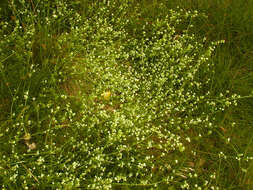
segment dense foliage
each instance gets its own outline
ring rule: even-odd
[[[200,158],[195,145],[210,137],[219,130],[220,115],[231,106],[236,106],[239,96],[224,88],[220,92],[212,91],[215,63],[210,60],[216,47],[225,41],[209,42],[193,33],[194,22],[207,17],[197,11],[173,10],[169,9],[154,18],[148,17],[140,5],[132,1],[110,1],[88,2],[59,0],[55,1],[13,1],[8,2],[8,9],[1,12],[0,59],[0,82],[1,86],[0,109],[4,111],[0,117],[0,184],[2,189],[73,189],[77,188],[92,189],[141,189],[145,188],[156,189],[218,189],[223,187],[217,182],[216,165],[207,165],[205,160]],[[216,161],[227,160],[223,152],[218,152]],[[216,141],[225,143],[229,146],[230,138],[223,138]],[[157,9],[166,10],[165,4],[159,4]],[[238,160],[238,156],[232,156],[231,160]],[[233,127],[237,124],[228,121]]]

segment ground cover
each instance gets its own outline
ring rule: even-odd
[[[253,6],[252,0],[244,4],[233,1],[173,1],[85,1],[77,1],[70,2],[63,0],[41,2],[42,1],[9,1],[1,11],[0,74],[0,127],[0,184],[2,189],[198,189],[251,189],[253,172],[252,161],[253,157],[252,142],[252,50],[252,14],[248,8]]]

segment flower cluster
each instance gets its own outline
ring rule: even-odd
[[[0,23],[7,41],[0,43],[0,58],[4,60],[1,69],[4,88],[9,94],[9,109],[6,114],[9,120],[2,125],[0,131],[0,141],[7,143],[0,153],[0,170],[5,170],[0,176],[0,182],[4,182],[1,189],[16,188],[20,186],[25,189],[39,188],[54,189],[72,189],[76,188],[99,189],[112,189],[118,186],[140,186],[154,188],[165,186],[186,189],[205,189],[211,187],[218,190],[215,181],[215,174],[206,177],[200,169],[204,164],[193,148],[193,142],[207,135],[217,129],[216,114],[237,103],[239,96],[227,94],[215,97],[209,91],[214,65],[209,61],[215,48],[221,41],[207,45],[190,32],[190,21],[200,15],[197,11],[189,12],[171,10],[163,17],[132,26],[137,22],[135,17],[128,16],[133,6],[130,1],[106,1],[96,2],[84,8],[85,14],[79,14],[78,2],[72,4],[63,0],[49,2],[33,1],[29,3],[11,1],[10,8],[16,16],[13,21]],[[7,54],[2,47],[7,45],[14,52],[10,57],[3,59]],[[141,8],[137,6],[135,13],[142,17]],[[10,24],[13,28],[12,32],[7,29]],[[53,26],[58,26],[59,31],[53,30]],[[224,154],[219,154],[219,158],[224,158]],[[184,28],[181,23],[187,23]],[[16,64],[10,65],[10,61]]]

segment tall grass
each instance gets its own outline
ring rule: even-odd
[[[227,88],[232,92],[246,96],[252,92],[252,86],[253,82],[252,73],[252,55],[253,46],[252,45],[253,37],[252,33],[253,29],[253,22],[252,20],[253,14],[252,10],[253,6],[253,1],[236,1],[232,0],[226,1],[206,1],[187,1],[187,3],[183,1],[177,1],[176,6],[178,5],[186,9],[195,9],[202,10],[207,13],[208,19],[204,22],[198,24],[198,27],[194,28],[198,34],[207,36],[207,39],[212,40],[223,39],[226,41],[224,45],[218,48],[213,59],[216,65],[216,71],[213,80],[213,84],[214,92]],[[229,110],[221,117],[221,125],[224,129],[222,133],[218,133],[223,137],[230,136],[233,143],[230,149],[227,149],[229,155],[242,154],[241,159],[252,155],[252,104],[252,98],[246,98],[240,100],[236,109]],[[223,188],[230,189],[249,189],[253,188],[252,181],[253,172],[252,161],[247,164],[242,161],[238,163],[232,161],[225,164],[223,162],[223,169],[220,170],[221,176],[223,176],[224,184],[228,184]],[[233,128],[225,122],[229,120],[237,123],[237,127]]]

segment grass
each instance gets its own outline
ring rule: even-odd
[[[205,33],[207,33],[210,39],[225,39],[226,41],[225,45],[218,50],[213,60],[217,63],[217,67],[215,79],[216,89],[223,89],[225,85],[232,91],[242,95],[250,94],[252,90],[252,47],[250,44],[252,40],[252,27],[251,22],[252,14],[247,7],[252,7],[253,3],[251,0],[246,3],[233,1],[226,1],[222,2],[216,1],[211,2],[205,1],[201,2],[207,2],[202,4],[198,2],[197,5],[191,5],[192,7],[207,10],[209,17],[208,22],[197,28],[205,28]],[[231,148],[234,153],[242,152],[244,155],[252,153],[252,137],[251,133],[252,129],[252,117],[249,116],[252,114],[252,99],[245,99],[240,101],[239,105],[237,109],[227,112],[222,120],[222,124],[226,130],[224,132],[223,137],[228,135],[232,137],[234,143]],[[227,178],[225,177],[224,184],[227,180],[227,184],[224,188],[229,189],[252,189],[252,163],[246,166],[246,170],[240,171],[244,166],[240,162],[236,168],[233,162],[227,166],[231,175],[234,175],[233,179],[238,182],[233,183]],[[226,120],[231,120],[237,123],[238,127],[236,130],[225,124]],[[224,169],[220,171],[221,175],[226,176],[226,169],[224,166]],[[188,8],[189,4],[184,4],[184,8]]]
[[[226,0],[156,1],[143,0],[137,1],[73,1],[57,0],[43,3],[35,0],[28,3],[20,1],[9,1],[0,12],[0,112],[0,188],[5,189],[167,189],[253,189],[253,144],[252,127],[253,103],[252,99],[253,87],[252,61],[253,57],[253,19],[253,1]]]

